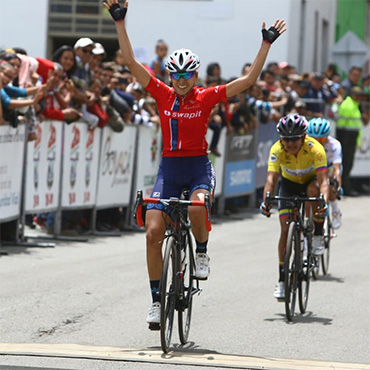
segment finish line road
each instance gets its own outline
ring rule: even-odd
[[[170,369],[213,369],[322,370],[370,370],[370,226],[369,221],[370,197],[364,196],[356,198],[345,198],[339,203],[343,214],[343,224],[332,241],[329,274],[311,282],[308,310],[304,315],[297,314],[292,323],[286,322],[284,304],[276,302],[272,295],[278,277],[277,258],[277,244],[279,233],[278,211],[269,219],[260,215],[257,209],[244,209],[230,216],[215,217],[209,245],[211,261],[211,274],[209,280],[201,283],[202,293],[194,298],[193,316],[189,340],[186,346],[180,346],[175,324],[172,341],[174,351],[164,356],[160,349],[159,333],[149,331],[145,322],[150,300],[145,258],[145,234],[141,232],[124,232],[121,237],[89,237],[88,243],[57,241],[55,248],[6,247],[8,254],[0,257],[0,370],[67,370]]]

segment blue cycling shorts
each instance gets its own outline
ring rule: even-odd
[[[183,189],[189,189],[190,195],[197,189],[207,189],[213,197],[216,183],[215,174],[211,162],[207,156],[196,156],[194,157],[163,157],[159,169],[156,182],[150,197],[157,198],[167,199],[171,197],[176,197],[180,198]],[[160,204],[147,204],[147,210],[154,209],[163,210],[164,206]]]

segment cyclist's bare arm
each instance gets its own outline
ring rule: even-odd
[[[263,42],[259,50],[257,55],[250,68],[248,74],[237,79],[231,82],[226,85],[226,96],[230,97],[234,96],[252,86],[257,80],[259,76],[262,69],[271,46],[271,43]],[[272,27],[274,27],[280,35],[286,31],[285,27],[286,23],[283,19],[281,20],[277,19],[274,23]],[[266,30],[265,26],[266,26],[264,21],[261,29]]]
[[[333,174],[336,179],[338,183],[338,188],[336,189],[339,193],[340,195],[340,190],[342,186],[341,169],[341,163],[334,163],[333,166]]]
[[[319,185],[320,193],[321,195],[322,193],[325,201],[325,206],[322,208],[318,208],[316,213],[315,211],[315,216],[325,216],[325,215],[327,211],[327,206],[329,199],[329,187],[327,171],[319,171],[321,172],[316,172],[316,177]]]
[[[115,22],[118,39],[121,51],[124,59],[124,63],[130,70],[138,82],[145,88],[147,87],[150,81],[151,77],[149,72],[140,62],[135,59],[134,53],[126,30],[125,24],[125,20],[121,21],[117,21]],[[109,10],[114,4],[119,4],[118,0],[105,0],[104,6]],[[127,8],[128,6],[127,0],[124,6]]]
[[[263,198],[263,202],[265,202],[267,192],[269,192],[273,196],[274,192],[277,182],[279,178],[279,174],[278,172],[268,171],[267,176],[266,185],[265,183]],[[271,205],[267,210],[264,203],[262,203],[260,209],[263,214],[267,216],[271,216],[270,208],[271,210]]]

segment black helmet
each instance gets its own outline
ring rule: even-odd
[[[292,113],[285,116],[280,119],[277,125],[277,131],[281,137],[286,137],[303,136],[306,132],[308,125],[306,118],[296,113]]]

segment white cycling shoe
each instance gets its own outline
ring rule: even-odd
[[[275,289],[273,294],[276,299],[284,299],[285,297],[285,283],[283,281],[279,281],[276,285]]]
[[[324,251],[325,249],[323,245],[323,237],[320,235],[314,235],[312,239],[312,255],[316,256],[320,256],[324,254]]]
[[[341,215],[340,211],[334,212],[333,210],[331,217],[331,223],[333,228],[336,229],[340,228],[341,224],[342,224],[341,219]]]
[[[195,264],[196,268],[195,275],[197,279],[202,280],[207,280],[208,277],[210,273],[209,261],[210,261],[208,254],[204,253],[196,253],[195,260]]]
[[[150,308],[149,309],[148,315],[146,321],[149,324],[160,324],[161,309],[161,305],[160,302],[154,302]]]

